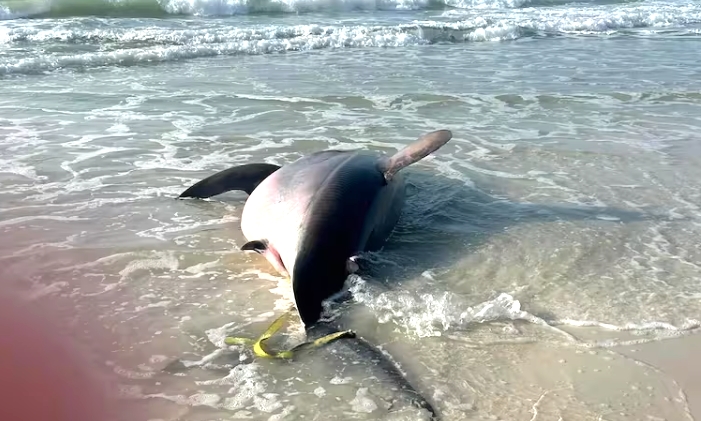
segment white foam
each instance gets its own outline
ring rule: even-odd
[[[445,0],[444,3],[449,6],[462,9],[491,9],[514,8],[522,7],[531,3],[531,0]]]
[[[68,136],[79,138],[76,141],[65,142],[61,144],[62,147],[67,148],[81,147],[96,140],[104,138],[108,138],[114,136],[114,134],[88,134],[79,136],[73,135]]]
[[[0,222],[0,227],[5,227],[5,226],[21,224],[26,222],[42,220],[61,221],[68,222],[85,221],[90,219],[76,216],[69,217],[53,215],[37,215],[35,216],[28,216],[18,217],[1,221]]]
[[[249,55],[337,48],[395,47],[428,44],[441,41],[472,42],[512,40],[540,33],[609,35],[637,28],[676,28],[685,33],[690,31],[684,27],[701,23],[701,4],[676,5],[654,3],[638,5],[601,6],[589,8],[558,7],[554,8],[520,8],[527,0],[448,0],[451,6],[464,8],[445,11],[439,20],[415,21],[409,24],[360,25],[255,25],[245,24],[238,26],[197,22],[184,29],[163,23],[124,28],[101,24],[87,28],[69,21],[50,27],[37,24],[11,25],[0,29],[0,44],[26,43],[37,44],[61,42],[102,45],[129,45],[129,48],[116,48],[79,54],[40,54],[0,59],[0,74],[39,73],[60,69],[78,69],[103,66],[127,66],[144,63],[155,63],[224,55]],[[428,0],[384,0],[379,2],[362,0],[294,0],[257,2],[214,0],[172,0],[163,6],[171,13],[204,14],[247,13],[258,8],[294,12],[331,8],[419,9],[427,6]],[[640,35],[657,36],[655,30]]]
[[[190,273],[193,275],[181,275],[180,278],[183,279],[189,279],[200,278],[204,276],[213,274],[217,274],[220,272],[213,270],[207,270],[213,268],[218,267],[220,263],[219,259],[209,262],[196,264],[192,266],[183,269],[184,272]]]
[[[68,282],[62,281],[57,281],[59,282],[54,282],[48,285],[37,285],[27,294],[29,299],[37,299],[42,297],[60,292],[66,289],[70,286]]]
[[[330,379],[329,383],[335,385],[348,384],[352,381],[352,377],[347,377],[343,378],[336,376],[335,376],[331,379]]]
[[[161,252],[163,251],[154,251],[155,259],[140,259],[129,262],[126,267],[118,272],[122,280],[128,279],[130,277],[135,273],[142,270],[159,269],[164,269],[172,271],[178,270],[179,262],[174,253],[169,251]]]
[[[204,366],[213,361],[225,353],[225,349],[218,349],[203,357],[199,360],[193,361],[182,359],[178,360],[186,367]],[[222,336],[222,341],[224,338]]]
[[[638,323],[630,322],[621,325],[589,320],[575,320],[566,318],[551,322],[554,325],[566,325],[578,327],[598,327],[606,330],[619,331],[642,331],[665,330],[673,332],[680,332],[692,330],[701,327],[701,322],[696,319],[686,319],[680,327],[666,322],[655,321]]]
[[[122,377],[130,379],[146,379],[151,378],[157,373],[153,372],[134,371],[115,365],[114,364],[113,371],[114,373]]]
[[[284,419],[289,415],[295,410],[295,406],[291,405],[284,407],[280,413],[272,415],[268,418],[268,421],[280,421]]]
[[[126,252],[122,253],[117,253],[103,257],[91,262],[82,263],[71,265],[56,269],[57,272],[68,271],[76,271],[82,269],[86,269],[93,268],[97,266],[108,265],[118,262],[118,261],[132,257],[136,253],[132,252]]]
[[[215,407],[220,402],[222,398],[216,394],[198,393],[192,395],[188,397],[188,404],[192,406],[206,406]]]
[[[116,152],[120,152],[130,150],[134,150],[134,148],[118,147],[101,147],[101,148],[93,150],[89,152],[70,152],[76,156],[69,164],[73,164],[77,163],[97,157],[102,157],[109,154]]]
[[[13,10],[6,6],[0,6],[0,20],[13,19],[42,13],[51,15],[61,9],[64,14],[79,16],[89,15],[97,9],[99,14],[108,16],[126,12],[138,2],[143,6],[149,6],[149,15],[158,10],[165,14],[180,14],[200,16],[227,16],[254,13],[282,12],[293,13],[334,10],[339,11],[362,10],[419,10],[430,6],[430,0],[275,0],[271,1],[261,0],[95,0],[91,8],[84,8],[81,4],[67,0],[48,0],[46,1],[22,2]],[[446,0],[445,4],[452,7],[471,8],[489,8],[520,7],[530,0]]]
[[[70,244],[70,238],[65,241],[61,242],[56,242],[52,243],[46,242],[34,243],[26,247],[12,251],[12,253],[1,256],[0,255],[0,259],[12,258],[24,255],[38,250],[40,252],[44,249],[50,248],[65,249],[69,249],[73,247]]]
[[[353,411],[361,413],[371,413],[377,409],[378,407],[374,400],[369,396],[367,388],[359,388],[356,393],[356,395],[350,402]]]
[[[229,410],[233,410],[252,407],[260,411],[270,413],[283,407],[276,394],[266,393],[267,383],[265,380],[258,372],[259,366],[255,363],[241,364],[233,368],[226,377],[220,379],[201,381],[197,381],[196,384],[201,385],[231,385],[229,392],[224,400],[215,406]]]
[[[441,293],[420,293],[405,291],[390,291],[379,293],[373,290],[362,278],[355,276],[352,280],[349,289],[357,300],[372,308],[377,313],[380,323],[392,322],[402,327],[409,333],[419,337],[440,336],[449,329],[463,329],[472,323],[482,323],[507,320],[523,320],[549,328],[552,328],[543,320],[521,309],[520,302],[508,294],[502,293],[494,299],[472,306],[467,305],[462,298],[455,294],[447,292]],[[551,329],[571,339],[570,335],[555,328]]]
[[[401,290],[379,292],[372,286],[359,277],[354,277],[351,281],[349,289],[357,300],[371,308],[377,315],[379,323],[393,323],[399,326],[406,332],[417,337],[441,336],[447,332],[449,337],[460,339],[449,333],[463,330],[473,323],[482,324],[486,323],[521,320],[546,329],[565,339],[566,344],[585,347],[607,347],[642,343],[675,337],[698,331],[701,327],[701,321],[693,318],[688,318],[678,326],[667,322],[653,321],[629,322],[621,325],[591,320],[578,320],[567,318],[547,321],[522,309],[520,302],[507,293],[502,293],[493,299],[474,305],[467,305],[464,298],[449,292],[437,293],[433,291],[429,293],[412,292]],[[643,336],[639,339],[627,340],[608,339],[604,340],[582,340],[557,326],[594,327],[610,331],[629,332]],[[529,340],[526,338],[516,338],[516,341]]]
[[[223,163],[230,165],[236,164],[242,158],[239,156],[231,156],[221,151],[216,151],[200,156],[184,158],[176,158],[177,147],[167,142],[163,142],[164,147],[159,154],[150,156],[149,159],[138,159],[134,161],[135,167],[139,169],[177,169],[183,171],[203,171],[201,170],[211,171]]]
[[[701,7],[697,4],[677,5],[652,3],[635,6],[626,5],[611,7],[577,8],[533,8],[516,10],[505,13],[496,11],[493,15],[485,14],[476,15],[472,10],[449,10],[443,13],[443,17],[466,17],[468,19],[450,23],[440,22],[430,22],[420,23],[424,26],[443,27],[455,30],[467,30],[473,28],[482,28],[496,25],[511,25],[516,28],[549,33],[576,34],[595,34],[610,35],[624,29],[643,28],[680,27],[701,22]]]
[[[189,218],[180,221],[176,221],[176,224],[172,225],[165,223],[156,227],[136,232],[137,236],[149,238],[154,238],[163,241],[168,241],[166,234],[178,233],[191,231],[200,228],[210,226],[222,225],[237,221],[241,218],[228,213],[220,218],[198,221]]]
[[[405,32],[396,27],[373,27],[361,26],[339,27],[322,27],[318,25],[300,25],[289,27],[267,27],[260,29],[234,29],[218,35],[223,41],[218,43],[202,42],[190,34],[188,42],[184,45],[158,45],[105,52],[95,52],[71,55],[54,55],[44,54],[34,57],[0,61],[0,74],[27,73],[40,73],[57,69],[131,65],[142,63],[155,63],[196,58],[243,54],[253,55],[291,51],[315,50],[329,48],[385,47],[424,44],[428,42],[416,34]],[[162,35],[152,40],[155,44],[173,37],[168,28],[158,31]],[[133,31],[137,34],[151,36],[149,31]],[[106,42],[110,41],[108,31],[101,33],[108,38]]]
[[[17,162],[16,160],[0,159],[0,173],[10,173],[22,176],[31,179],[38,181],[46,179],[46,177],[39,177],[36,172],[35,168],[29,165]]]
[[[166,3],[165,10],[171,13],[181,13],[197,15],[230,15],[263,12],[308,12],[330,10],[412,10],[425,8],[428,4],[428,0],[286,0],[264,1],[228,0],[213,1],[199,0],[171,0]]]
[[[147,309],[156,308],[166,308],[171,304],[171,300],[164,300],[154,303],[150,303],[146,305],[142,306],[136,306],[134,309],[135,312],[139,312]]]

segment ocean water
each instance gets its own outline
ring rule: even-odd
[[[143,420],[419,419],[415,414],[393,411],[379,388],[346,374],[343,361],[286,363],[254,359],[247,348],[223,346],[223,335],[256,336],[292,303],[289,288],[262,257],[237,251],[245,241],[238,226],[246,195],[232,192],[203,202],[173,199],[189,185],[219,170],[246,162],[284,163],[323,148],[363,148],[391,153],[429,130],[452,129],[454,139],[435,154],[406,170],[409,196],[402,219],[384,250],[368,255],[373,271],[347,280],[356,303],[346,309],[349,326],[388,353],[400,365],[413,385],[449,420],[590,420],[691,419],[684,391],[662,373],[612,349],[698,332],[701,319],[701,17],[698,1],[434,0],[0,0],[0,275],[5,287],[21,290],[35,303],[60,302],[68,322],[109,330],[117,342],[88,344],[115,356],[102,364],[120,378],[120,394],[149,413]],[[189,362],[189,368],[176,373],[162,370],[178,358]],[[280,335],[291,343],[302,339],[298,324]]]

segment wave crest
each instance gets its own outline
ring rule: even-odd
[[[5,0],[4,5],[0,5],[0,19],[11,19],[27,17],[40,18],[58,18],[91,16],[112,17],[162,17],[182,15],[203,16],[228,16],[259,13],[293,13],[322,11],[383,10],[416,10],[448,7],[465,9],[482,8],[516,8],[529,4],[532,0],[30,0],[26,1],[14,0]]]

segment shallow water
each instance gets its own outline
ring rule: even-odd
[[[235,164],[260,161],[282,164],[320,148],[365,148],[391,153],[425,132],[447,127],[455,138],[434,155],[407,169],[409,196],[404,215],[384,251],[368,255],[373,270],[348,282],[357,303],[347,310],[347,324],[398,361],[412,383],[448,420],[517,419],[688,419],[686,399],[676,383],[660,372],[609,348],[697,332],[701,318],[701,134],[701,5],[680,1],[594,2],[284,2],[4,2],[0,9],[0,128],[0,251],[3,282],[25,291],[32,300],[61,302],[71,322],[97,322],[120,339],[116,344],[94,344],[115,356],[104,364],[121,378],[123,396],[140,403],[154,420],[279,419],[417,419],[414,413],[386,412],[382,387],[345,374],[344,362],[320,364],[313,359],[290,365],[252,359],[247,348],[222,349],[223,335],[256,336],[291,304],[288,286],[261,257],[237,251],[245,241],[238,225],[246,195],[232,192],[209,201],[178,201],[173,198],[198,179]],[[211,364],[174,373],[161,370],[174,360],[198,361],[208,356]],[[301,340],[299,326],[293,325],[288,343]]]

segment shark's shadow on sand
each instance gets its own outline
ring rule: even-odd
[[[382,250],[370,254],[381,258],[363,262],[359,274],[371,282],[380,282],[387,288],[397,288],[403,281],[418,277],[427,270],[447,270],[479,248],[492,237],[518,225],[565,221],[595,221],[602,224],[620,224],[665,219],[651,211],[641,212],[609,207],[563,204],[519,203],[468,185],[463,181],[431,173],[429,171],[410,168],[405,170],[407,186],[407,197],[402,216]]]

